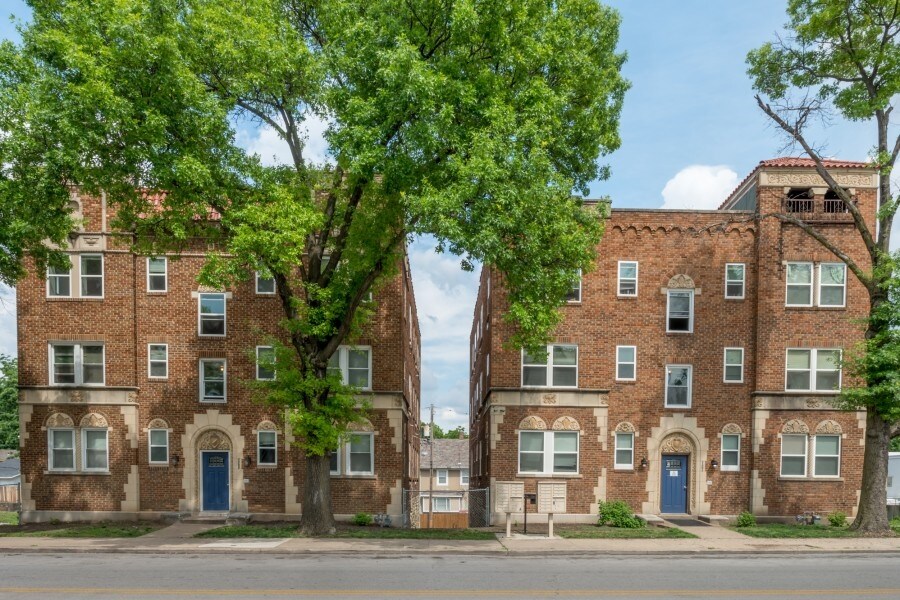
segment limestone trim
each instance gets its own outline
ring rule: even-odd
[[[683,413],[677,413],[673,415],[660,417],[660,427],[652,427],[647,442],[647,453],[650,458],[646,483],[647,500],[642,504],[642,512],[650,514],[660,513],[661,497],[661,472],[662,456],[667,453],[685,454],[689,456],[689,467],[688,478],[689,484],[688,509],[691,514],[710,514],[710,504],[706,499],[706,487],[705,466],[708,460],[709,444],[704,428],[698,426],[696,418],[688,416]]]
[[[148,424],[146,430],[155,429],[161,429],[170,430],[169,424],[163,419],[159,418],[153,418]]]
[[[366,418],[362,418],[359,422],[353,422],[348,425],[348,431],[353,432],[372,432],[376,430],[370,420]]]
[[[522,419],[519,424],[517,430],[547,430],[546,422],[541,418],[535,415],[531,415]]]
[[[694,280],[686,274],[677,274],[669,279],[667,286],[667,289],[695,289],[696,287]]]
[[[750,512],[755,515],[768,515],[768,507],[764,502],[766,492],[762,484],[762,480],[759,475],[759,471],[754,468],[751,472],[751,501]]]
[[[596,425],[599,431],[598,438],[598,443],[600,444],[602,452],[608,451],[608,407],[598,407],[593,410],[596,421]]]
[[[722,427],[721,434],[742,434],[743,432],[741,426],[735,423],[728,423]]]
[[[392,434],[391,441],[397,453],[402,456],[403,452],[404,432],[403,422],[404,412],[401,408],[396,408],[385,411],[388,419],[388,423],[391,428]],[[376,436],[378,433],[369,421],[367,425],[373,429],[365,431],[373,431]]]
[[[231,442],[227,435],[218,430],[209,430],[202,435],[197,443],[198,449],[202,451],[207,450],[231,450],[232,448]]]
[[[615,432],[620,433],[636,433],[637,430],[633,424],[629,422],[621,422],[615,427]]]
[[[807,172],[785,171],[767,171],[760,172],[759,181],[760,186],[809,187],[828,187],[824,180],[814,171]],[[868,188],[877,188],[877,176],[872,173],[831,172],[832,176],[839,185],[847,187]]]
[[[264,420],[261,422],[251,431],[254,435],[261,431],[273,431],[277,433],[280,432],[277,426],[273,421],[269,420]]]
[[[782,433],[789,434],[808,434],[810,431],[808,426],[802,421],[798,419],[791,419],[784,424],[782,428]]]
[[[66,404],[111,405],[123,405],[136,403],[137,397],[134,388],[123,387],[85,388],[74,389],[60,386],[30,386],[20,389],[19,398],[20,404],[27,405]]]
[[[130,443],[131,449],[137,449],[139,444],[139,420],[138,407],[135,405],[122,405],[120,409],[126,428],[126,438]]]
[[[290,514],[301,514],[301,505],[298,501],[299,491],[299,487],[294,484],[294,479],[291,467],[285,467],[285,513]]]
[[[765,443],[765,439],[764,434],[767,421],[770,415],[770,411],[759,410],[754,412],[753,411],[752,434],[752,452],[755,454],[759,454],[761,445]]]
[[[593,488],[594,500],[593,505],[596,506],[601,501],[606,501],[607,497],[607,469],[603,467],[597,481],[597,486]]]
[[[861,430],[861,433],[859,441],[859,445],[864,448],[865,444],[867,424],[867,415],[866,411],[857,411],[856,414],[857,423],[857,427]]]
[[[43,429],[58,428],[75,428],[74,421],[68,414],[58,412],[54,412],[45,419]]]
[[[570,416],[562,416],[557,418],[552,425],[552,430],[557,431],[581,431],[581,428],[577,420]]]
[[[501,435],[499,431],[499,427],[503,422],[506,410],[503,406],[490,407],[490,450],[493,451],[497,449],[497,444],[501,439]]]
[[[28,426],[32,418],[34,409],[33,405],[19,405],[19,442],[20,448],[24,448],[29,437]]]
[[[124,487],[125,498],[121,503],[121,510],[124,512],[136,512],[140,510],[140,483],[138,469],[138,465],[132,465]]]
[[[608,390],[555,390],[551,393],[545,390],[491,389],[488,400],[489,406],[550,406],[562,408],[594,408],[608,405]]]
[[[403,512],[402,505],[403,490],[402,479],[395,479],[395,485],[390,487],[390,502],[386,508],[386,513],[393,517],[397,517],[401,516]],[[402,521],[402,519],[398,519],[398,523]]]
[[[818,434],[843,434],[840,424],[833,420],[824,420],[817,425],[815,431]]]
[[[830,410],[839,411],[840,409],[834,406],[835,394],[829,394],[814,395],[774,393],[754,393],[753,410],[787,410],[791,411]]]
[[[181,441],[184,463],[182,480],[183,498],[179,500],[179,511],[195,513],[201,511],[200,500],[200,453],[202,449],[219,449],[227,445],[231,452],[229,464],[231,479],[231,512],[248,512],[248,503],[244,496],[243,458],[245,451],[245,441],[238,424],[233,423],[231,414],[222,414],[218,409],[208,409],[202,413],[194,413],[193,422],[187,423]]]
[[[109,428],[109,423],[105,416],[99,413],[93,412],[85,415],[81,418],[79,426],[83,428]]]

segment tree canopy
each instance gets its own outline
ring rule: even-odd
[[[19,445],[18,385],[17,360],[5,355],[0,355],[0,449],[18,449]]]

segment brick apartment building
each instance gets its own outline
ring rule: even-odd
[[[57,519],[132,519],[208,511],[252,514],[256,518],[298,518],[301,509],[305,462],[274,408],[254,399],[244,381],[275,376],[254,359],[271,350],[263,340],[280,335],[281,308],[272,281],[257,277],[229,290],[199,288],[195,279],[204,261],[205,249],[152,259],[130,253],[127,236],[109,230],[110,211],[103,198],[73,195],[71,207],[85,225],[70,236],[71,271],[50,270],[46,277],[31,275],[17,286],[23,522]],[[372,407],[368,420],[332,458],[333,511],[338,519],[361,511],[390,515],[400,523],[403,489],[417,488],[419,443],[420,337],[408,262],[404,260],[398,275],[377,291],[375,316],[354,346],[341,347],[332,362],[348,382],[358,386]]]
[[[860,489],[865,413],[837,411],[831,404],[842,382],[839,358],[861,338],[869,301],[865,290],[837,258],[797,228],[772,218],[754,222],[753,213],[789,212],[816,225],[865,268],[867,256],[846,207],[832,195],[807,159],[778,159],[761,162],[717,210],[612,209],[594,269],[575,285],[563,310],[564,318],[545,357],[503,347],[512,332],[504,317],[505,298],[500,275],[488,268],[483,269],[471,336],[471,487],[495,487],[500,482],[524,482],[525,493],[535,493],[538,481],[558,481],[566,484],[567,511],[556,520],[593,521],[599,500],[624,500],[638,513],[688,513],[698,515],[733,515],[747,509],[758,515],[791,516],[807,511],[854,513]],[[877,202],[877,174],[863,163],[832,161],[828,166],[840,184],[849,189],[867,222],[873,223]]]

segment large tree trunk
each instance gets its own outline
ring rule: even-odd
[[[306,478],[304,484],[304,498],[300,528],[304,534],[314,536],[331,534],[335,532],[335,523],[331,507],[330,468],[330,459],[329,455],[321,456],[306,455]]]
[[[890,425],[872,409],[867,412],[867,423],[861,493],[857,515],[851,527],[862,534],[883,535],[891,531],[887,515],[887,493],[886,486],[890,440]]]

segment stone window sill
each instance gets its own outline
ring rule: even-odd
[[[545,479],[549,478],[554,479],[582,479],[584,475],[578,474],[547,473],[517,473],[515,477],[522,478],[538,478]]]
[[[45,470],[42,474],[49,475],[57,475],[80,476],[109,476],[111,475],[110,471],[79,471],[71,470],[67,471],[61,470]]]
[[[791,482],[828,483],[826,482],[844,482],[844,477],[778,477],[778,481]]]
[[[847,307],[845,306],[794,306],[786,305],[785,310],[796,311],[846,311]]]
[[[632,467],[614,467],[614,472],[630,473],[634,473],[635,469]]]
[[[46,297],[46,300],[52,302],[101,302],[105,299],[101,297]]]
[[[374,475],[344,475],[346,474],[338,475],[332,474],[331,479],[361,480],[374,480],[378,478]]]

